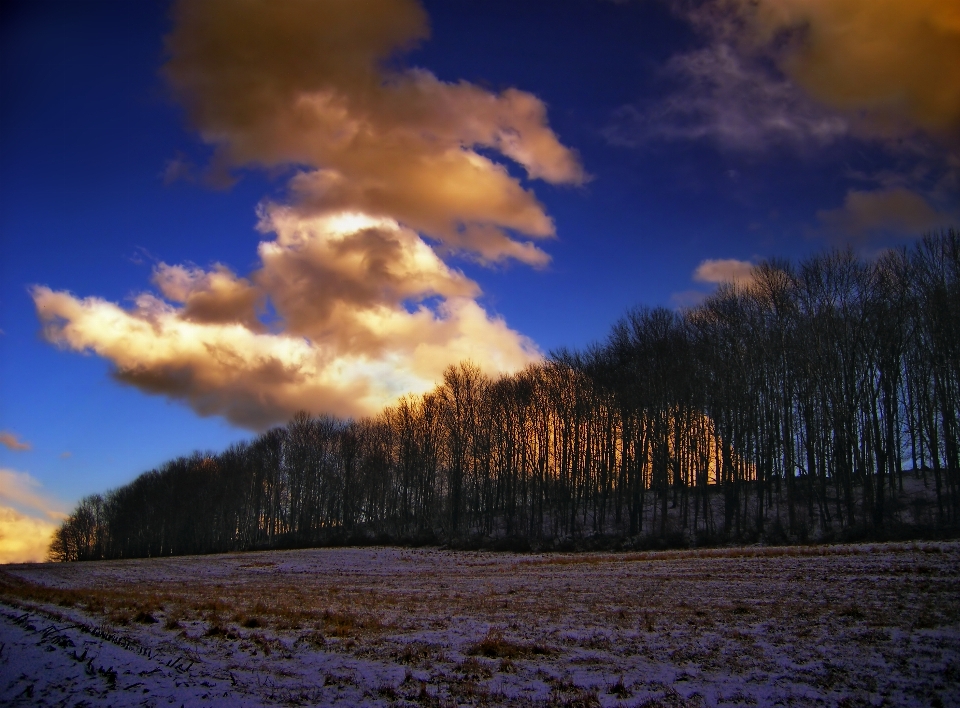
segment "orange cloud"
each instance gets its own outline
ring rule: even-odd
[[[8,431],[0,431],[0,443],[9,449],[15,451],[25,451],[30,450],[32,446],[28,442],[20,440],[16,434]]]
[[[493,149],[524,167],[529,177],[556,183],[582,183],[586,177],[575,155],[560,143],[547,125],[545,106],[535,96],[512,88],[495,94],[466,82],[444,83],[424,69],[388,68],[389,61],[427,36],[427,17],[413,0],[357,0],[348,4],[290,0],[280,4],[263,1],[206,0],[176,4],[176,25],[167,42],[171,58],[163,70],[203,138],[217,147],[217,167],[299,165],[307,168],[290,183],[301,209],[313,213],[361,212],[376,217],[388,217],[456,248],[480,253],[485,260],[516,258],[539,263],[544,255],[529,248],[517,249],[505,229],[537,238],[553,236],[555,226],[532,194],[498,164],[476,152],[475,148]],[[500,230],[502,247],[490,250],[489,239],[474,242],[475,225]]]
[[[45,560],[53,533],[65,517],[62,505],[40,494],[40,483],[27,473],[0,468],[0,563],[33,562]]]
[[[889,133],[913,126],[955,140],[960,131],[960,3],[950,0],[735,0],[741,25],[746,31],[740,38],[774,50],[782,69],[814,98],[860,119],[860,125],[870,131]]]
[[[835,209],[818,211],[816,215],[830,235],[841,240],[863,241],[875,234],[919,235],[925,231],[947,226],[957,217],[938,212],[920,195],[902,186],[874,191],[849,190],[842,206]]]
[[[0,564],[9,563],[39,562],[45,560],[54,533],[59,526],[55,523],[23,514],[10,507],[0,506]]]
[[[676,86],[667,98],[621,107],[604,133],[613,144],[636,146],[652,140],[709,140],[726,149],[760,151],[778,144],[804,150],[848,136],[886,140],[887,147],[904,153],[926,145],[928,139],[946,143],[955,156],[960,145],[960,3],[953,0],[669,0],[674,12],[691,23],[707,42],[702,48],[673,56],[660,74]],[[943,162],[927,154],[927,162]]]
[[[752,285],[755,279],[755,266],[752,262],[733,259],[707,259],[700,262],[692,275],[692,281],[716,285],[730,283],[743,287],[748,287]],[[709,292],[696,289],[689,289],[672,293],[671,300],[675,307],[681,309],[693,308],[697,307],[709,296]]]
[[[751,262],[732,259],[708,259],[701,262],[694,272],[693,279],[698,282],[717,284],[732,282],[737,282],[741,284],[749,284],[753,279],[754,266]]]
[[[153,280],[163,295],[170,301],[184,304],[182,315],[187,320],[202,323],[240,323],[255,331],[262,331],[264,327],[257,317],[257,306],[261,295],[247,280],[237,277],[225,266],[216,263],[210,272],[195,267],[171,266],[161,262],[155,270]]]
[[[392,221],[351,214],[305,218],[292,208],[274,206],[264,212],[261,229],[273,229],[277,238],[260,243],[261,267],[241,286],[221,270],[205,271],[160,265],[154,278],[168,299],[141,293],[130,310],[96,298],[80,298],[43,287],[34,288],[33,297],[48,340],[77,351],[91,351],[113,362],[117,379],[150,392],[185,401],[202,415],[221,415],[242,426],[258,429],[286,420],[299,409],[353,416],[373,413],[405,393],[429,391],[448,364],[470,358],[489,374],[519,369],[540,356],[534,344],[489,314],[474,300],[480,289],[460,272],[449,268],[416,233]],[[200,321],[190,309],[197,292],[208,293],[216,277],[225,278],[227,293],[238,287],[254,291],[250,300],[268,297],[280,319],[281,332],[269,332],[258,320],[253,326],[235,314],[235,299],[209,300],[206,316]],[[421,303],[431,297],[441,298],[436,309]]]
[[[547,123],[545,106],[536,96],[511,88],[496,94],[466,82],[445,83],[425,70],[400,66],[401,53],[428,36],[426,16],[413,0],[355,0],[350,2],[193,0],[176,3],[164,74],[203,139],[216,148],[210,175],[224,179],[236,167],[293,167],[288,203],[261,203],[259,267],[243,278],[219,263],[209,269],[160,263],[152,276],[159,294],[142,293],[128,309],[100,299],[35,286],[32,295],[47,338],[62,347],[96,353],[112,362],[117,380],[185,402],[202,415],[218,415],[255,430],[286,420],[298,409],[352,416],[372,413],[406,393],[428,391],[449,364],[470,358],[489,374],[516,370],[541,356],[533,343],[479,306],[479,286],[442,259],[456,253],[487,265],[512,260],[543,267],[550,257],[532,241],[554,236],[554,224],[534,195],[493,158],[497,154],[522,166],[529,178],[578,185],[587,178],[574,153],[562,145]],[[277,314],[272,322],[262,320],[265,310]]]

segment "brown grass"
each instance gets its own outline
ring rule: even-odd
[[[551,649],[540,644],[531,644],[515,642],[505,638],[500,630],[491,628],[482,640],[470,646],[466,653],[470,656],[483,656],[489,658],[515,659],[533,656],[544,656],[554,653]]]
[[[367,608],[352,607],[349,599],[339,607],[323,609],[316,608],[316,598],[305,598],[299,589],[285,586],[267,588],[270,592],[269,603],[258,593],[252,595],[246,585],[211,586],[198,583],[186,586],[180,582],[174,590],[173,583],[127,583],[101,587],[55,588],[31,582],[0,570],[0,597],[14,603],[78,608],[115,626],[121,627],[133,624],[159,624],[168,631],[181,631],[185,623],[202,621],[208,624],[205,636],[214,637],[240,636],[225,624],[224,617],[231,617],[234,624],[245,629],[295,630],[312,627],[335,637],[347,638],[381,632],[385,628],[379,617]]]
[[[892,651],[905,632],[960,626],[960,548],[946,544],[876,544],[865,546],[747,548],[528,557],[425,553],[421,560],[404,558],[403,573],[391,574],[378,565],[347,569],[334,551],[301,552],[306,572],[266,574],[256,569],[279,563],[222,557],[177,561],[181,575],[210,562],[212,570],[186,577],[159,573],[149,560],[50,566],[14,571],[36,583],[0,569],[0,597],[9,604],[73,608],[116,625],[154,624],[150,631],[167,631],[175,641],[234,643],[230,650],[284,656],[311,651],[339,652],[370,659],[386,657],[416,674],[409,684],[391,685],[399,700],[415,700],[420,681],[428,681],[424,704],[438,705],[458,699],[471,704],[496,703],[497,674],[514,674],[506,683],[525,681],[536,668],[551,665],[600,672],[623,656],[647,656],[650,660],[697,664],[703,672],[734,673],[763,668],[764,651],[805,651],[830,637],[862,650]],[[629,674],[620,682],[613,667],[594,694],[571,685],[556,686],[554,705],[596,705],[629,690],[637,702],[642,689]],[[492,628],[465,642],[447,632],[463,621]],[[697,705],[674,694],[664,694],[647,705]],[[138,581],[118,583],[127,566]],[[758,625],[768,638],[766,649],[757,644]],[[452,681],[466,684],[454,694],[446,688]],[[846,678],[816,677],[845,684]],[[830,650],[849,651],[837,643]]]
[[[771,558],[792,557],[855,556],[870,553],[872,546],[836,545],[782,546],[755,546],[720,548],[682,549],[658,551],[560,554],[552,556],[520,560],[520,564],[539,565],[595,565],[603,563],[627,563],[708,558]],[[902,553],[921,552],[927,554],[940,554],[944,552],[942,547],[936,544],[917,542],[906,544],[891,544],[881,546],[885,552]]]

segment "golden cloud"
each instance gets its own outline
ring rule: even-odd
[[[261,300],[260,294],[247,280],[236,277],[227,267],[216,263],[211,271],[205,271],[199,268],[160,263],[154,272],[153,280],[163,295],[170,301],[183,304],[183,317],[188,320],[201,323],[240,323],[255,331],[263,331],[264,327],[257,317],[257,310]]]
[[[40,483],[27,473],[0,468],[0,563],[32,562],[44,560],[53,534],[59,524],[66,516],[63,512],[63,505],[40,494]]]
[[[829,234],[838,239],[860,241],[866,240],[873,233],[888,233],[915,236],[935,228],[949,226],[957,217],[938,212],[919,194],[903,187],[896,187],[872,191],[849,190],[842,206],[835,209],[818,211],[817,216]]]
[[[277,239],[260,243],[261,267],[242,283],[218,266],[211,272],[159,265],[154,277],[167,299],[142,293],[129,310],[97,298],[80,298],[43,287],[34,288],[33,297],[48,340],[73,350],[93,352],[113,362],[117,379],[147,391],[185,401],[202,415],[222,415],[237,424],[258,430],[289,418],[297,410],[323,411],[348,416],[371,414],[405,393],[429,391],[448,364],[470,358],[489,374],[517,370],[540,356],[533,343],[484,311],[473,298],[480,292],[475,283],[446,265],[416,233],[392,221],[351,214],[304,218],[294,209],[275,206],[263,214],[262,229],[274,229]],[[280,319],[278,332],[269,331],[259,320],[249,324],[246,310],[237,314],[236,297],[208,298],[205,317],[200,321],[191,307],[198,293],[211,294],[216,278],[223,278],[222,292],[253,291],[245,303],[268,297]],[[431,296],[441,298],[435,309],[421,303]]]
[[[55,523],[23,514],[10,507],[0,506],[0,564],[9,563],[38,562],[45,560],[54,533],[59,526]]]
[[[389,61],[428,35],[426,16],[413,0],[287,1],[280,4],[265,1],[206,0],[176,4],[176,27],[166,42],[171,56],[163,71],[204,139],[218,148],[215,164],[220,167],[300,165],[307,168],[290,183],[301,208],[312,213],[356,212],[393,219],[459,250],[473,251],[489,262],[511,257],[540,264],[544,254],[529,247],[519,249],[504,229],[538,238],[554,235],[554,225],[534,196],[498,164],[477,152],[475,148],[494,150],[523,166],[529,177],[556,183],[582,183],[586,177],[575,155],[560,143],[547,124],[545,105],[533,95],[512,88],[495,94],[466,82],[444,83],[424,69],[389,68]],[[490,229],[501,230],[501,248],[491,248]]]
[[[952,0],[736,0],[740,19],[745,21],[748,40],[776,50],[781,68],[816,100],[861,118],[861,125],[869,130],[890,133],[911,125],[955,140],[960,133],[960,4]]]
[[[732,259],[708,259],[701,262],[695,270],[692,278],[698,282],[717,284],[731,282],[737,282],[741,284],[749,284],[753,279],[754,266],[751,262]]]
[[[497,154],[520,165],[529,178],[577,185],[587,179],[574,153],[562,145],[547,124],[545,105],[533,95],[512,88],[496,94],[465,82],[445,83],[426,70],[399,66],[400,54],[427,36],[426,14],[413,0],[245,0],[193,0],[176,3],[164,74],[203,139],[215,147],[213,174],[239,167],[296,168],[289,182],[290,202],[260,205],[259,268],[243,278],[219,263],[209,269],[159,263],[152,278],[160,294],[142,293],[128,309],[100,299],[35,286],[33,296],[47,339],[63,347],[96,353],[112,362],[119,381],[186,402],[202,415],[218,415],[255,430],[287,419],[299,409],[353,416],[372,413],[406,393],[428,391],[449,364],[470,358],[489,374],[519,369],[540,356],[534,344],[478,305],[479,286],[442,259],[456,253],[488,265],[511,259],[542,267],[550,258],[530,240],[554,236],[554,224],[532,192],[491,156]]]

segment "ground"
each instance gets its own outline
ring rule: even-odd
[[[326,705],[810,706],[960,706],[960,542],[804,547],[768,547],[626,554],[504,554],[385,548],[322,549],[69,564],[0,566],[0,703],[13,706]]]

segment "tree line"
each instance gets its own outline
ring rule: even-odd
[[[222,451],[177,458],[115,490],[83,499],[56,533],[49,554],[55,561],[139,557],[347,543],[424,543],[496,548],[683,545],[739,541],[777,542],[956,533],[960,523],[960,233],[952,229],[867,261],[846,250],[821,253],[796,264],[781,259],[760,263],[746,281],[728,283],[691,310],[636,308],[619,320],[605,341],[579,351],[562,350],[518,373],[491,379],[469,362],[450,367],[432,393],[407,397],[373,417],[351,421],[299,412],[289,423]]]

